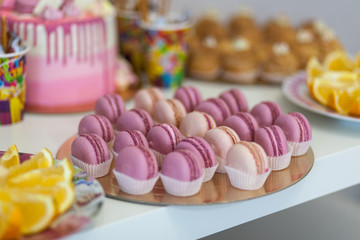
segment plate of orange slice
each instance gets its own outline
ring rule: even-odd
[[[336,51],[329,54],[322,63],[318,59],[314,58],[310,59],[305,70],[297,73],[284,80],[282,87],[282,92],[290,101],[297,105],[310,111],[330,117],[338,119],[360,123],[360,52],[354,60],[346,53],[342,51]]]
[[[62,238],[83,230],[90,226],[92,220],[100,210],[105,198],[103,189],[98,181],[90,178],[82,170],[71,165],[67,159],[59,160],[54,160],[50,151],[45,148],[35,154],[19,153],[16,146],[12,144],[6,152],[0,152],[0,239],[57,239]]]

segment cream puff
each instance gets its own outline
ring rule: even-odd
[[[299,63],[295,55],[291,52],[288,44],[284,42],[280,42],[282,43],[277,43],[273,44],[272,49],[271,57],[263,64],[263,70],[261,75],[261,79],[266,82],[275,83],[279,83],[283,81],[285,77],[286,77],[298,70],[299,66]]]

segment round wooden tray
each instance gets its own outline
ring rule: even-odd
[[[248,191],[235,188],[231,186],[228,176],[225,174],[216,173],[211,181],[204,182],[199,193],[193,196],[187,197],[177,197],[167,194],[160,179],[150,193],[143,195],[132,195],[122,192],[119,187],[115,177],[112,171],[115,161],[113,161],[110,172],[105,176],[97,179],[103,187],[107,197],[120,200],[145,204],[158,205],[199,205],[225,203],[245,200],[263,196],[273,193],[286,188],[296,183],[305,177],[311,169],[314,163],[314,153],[310,147],[305,155],[297,157],[293,157],[291,160],[290,166],[284,170],[271,172],[263,187],[257,190]],[[66,141],[59,149],[57,155],[57,159],[62,159],[69,156],[71,151],[71,145],[76,136],[73,136]]]

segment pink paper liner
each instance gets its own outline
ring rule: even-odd
[[[112,163],[113,155],[111,151],[109,160],[99,164],[88,164],[75,157],[71,155],[70,156],[71,159],[75,166],[76,166],[87,172],[90,175],[95,178],[98,178],[107,175],[110,169],[111,163]]]
[[[274,157],[276,156],[268,156],[270,167],[273,171],[278,171],[286,168],[290,165],[292,153],[293,148],[292,145],[288,144],[288,149],[289,149],[288,153],[285,154],[280,156]]]
[[[164,159],[166,155],[159,152],[155,150],[150,148],[150,149],[154,154],[157,160],[159,168],[161,167],[162,163],[162,162]]]
[[[226,172],[225,168],[224,168],[226,164],[226,160],[217,156],[216,155],[216,159],[218,167],[217,166],[216,172],[221,173],[226,173]]]
[[[262,187],[264,184],[271,171],[271,169],[270,169],[265,173],[258,175],[250,175],[238,170],[231,167],[225,166],[230,182],[233,187],[245,190],[256,190]]]
[[[288,141],[288,144],[292,146],[293,148],[292,156],[300,156],[305,154],[309,148],[312,140],[308,140],[310,141],[300,142],[292,142]]]
[[[204,168],[204,177],[203,182],[205,182],[210,181],[213,177],[218,167],[218,163],[216,163],[216,165],[212,167]]]
[[[184,197],[191,196],[196,194],[200,191],[204,176],[204,174],[199,178],[195,180],[191,181],[182,181],[171,178],[164,175],[160,173],[160,177],[166,191],[169,194],[180,197]]]
[[[123,192],[134,195],[139,195],[146,194],[152,191],[153,188],[159,178],[159,175],[150,179],[146,180],[141,180],[135,179],[124,174],[116,171],[117,170],[113,169],[113,172],[116,178],[120,188]]]

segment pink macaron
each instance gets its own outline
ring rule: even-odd
[[[106,142],[99,135],[90,133],[91,134],[83,134],[76,137],[71,146],[71,153],[70,157],[73,163],[77,166],[85,171],[90,175],[96,178],[101,177],[105,175],[109,172],[112,160],[112,155],[109,150]]]
[[[143,109],[148,112],[152,117],[153,115],[154,107],[157,102],[164,99],[164,97],[162,92],[159,88],[153,87],[149,87],[151,88],[146,88],[139,90],[136,94],[134,98],[135,103],[135,107]]]
[[[224,126],[227,126],[234,130],[242,141],[254,141],[254,137],[255,133],[258,129],[258,124],[256,120],[250,113],[244,112],[239,112],[227,118],[223,123]]]
[[[177,144],[176,149],[187,149],[192,151],[198,155],[201,160],[201,164],[204,168],[208,168],[213,167],[217,164],[214,150],[211,147],[209,143],[202,138],[200,137],[189,137],[182,140],[182,141]]]
[[[282,129],[275,125],[271,125],[273,126],[263,127],[259,128],[255,135],[255,142],[259,144],[264,150],[269,159],[271,170],[281,170],[286,168],[290,165],[292,151],[291,146],[289,149],[286,137]]]
[[[219,97],[225,101],[228,106],[232,115],[238,112],[247,112],[248,110],[248,104],[246,99],[244,95],[239,89],[234,88],[221,93],[221,94]]]
[[[91,134],[83,134],[78,136],[73,142],[71,146],[71,155],[88,164],[93,164],[93,165],[102,163],[108,160],[111,157],[108,147],[106,143],[99,135],[90,133]]]
[[[197,88],[190,86],[184,86],[177,89],[174,95],[174,98],[179,100],[184,106],[187,112],[192,112],[198,104],[202,101],[202,97],[201,94]]]
[[[187,114],[180,124],[180,132],[181,132],[183,136],[187,137],[196,136],[203,137],[207,131],[216,127],[216,124],[213,118],[208,114],[204,112],[193,111],[193,112]]]
[[[283,130],[288,142],[293,146],[293,150],[292,155],[295,156],[299,156],[305,154],[310,146],[312,138],[312,132],[310,124],[306,117],[300,113],[296,112],[290,112],[292,113],[284,114],[280,115],[275,121],[275,125],[279,126]]]
[[[123,100],[120,95],[116,94],[110,94],[102,97],[98,99],[95,105],[95,113],[99,115],[102,115],[109,119],[110,122],[114,124],[119,116],[125,111],[125,105]]]
[[[101,115],[91,114],[83,117],[80,122],[78,128],[78,135],[93,133],[98,135],[103,138],[105,142],[109,142],[113,140],[114,138],[114,133],[112,125],[108,119]]]
[[[273,125],[278,116],[282,115],[282,111],[280,107],[277,103],[270,101],[264,101],[254,106],[250,112],[253,115],[257,121],[260,127]]]
[[[142,109],[136,108],[130,110],[125,112],[117,119],[116,124],[116,130],[118,131],[131,130],[137,130],[141,131],[145,136],[153,125],[153,121],[149,113]]]
[[[202,176],[203,168],[201,164],[197,154],[189,150],[183,149],[179,149],[172,152],[166,155],[166,156],[162,163],[161,170],[161,174],[176,180],[189,182],[198,179]]]
[[[236,144],[229,149],[226,159],[226,167],[225,167],[229,177],[231,185],[237,188],[247,190],[255,190],[261,188],[264,184],[267,178],[271,171],[269,161],[263,148],[258,144],[253,142],[241,141],[240,143]]]
[[[113,150],[117,153],[118,153],[124,148],[128,146],[142,146],[146,148],[149,148],[149,146],[146,138],[142,132],[137,130],[123,130],[125,131],[120,131],[115,138],[114,143]]]
[[[212,116],[218,126],[222,124],[225,119],[231,115],[230,110],[225,101],[219,98],[210,98],[205,101],[201,102],[195,109],[197,111],[203,112],[207,113]]]
[[[179,100],[175,99],[165,99],[167,100],[162,100],[156,103],[154,109],[154,113],[153,113],[155,121],[159,122],[160,123],[167,123],[172,124],[178,127],[183,119],[186,115],[186,111],[183,105]]]
[[[116,159],[115,164],[115,171],[126,175],[134,179],[141,180],[147,180],[156,177],[158,174],[158,165],[156,159],[154,155],[148,148],[141,146],[127,146],[120,151]]]
[[[305,116],[300,113],[296,112],[292,112],[287,114],[283,114],[276,119],[275,124],[276,125],[280,127],[284,132],[286,136],[288,141],[297,142],[303,142],[308,141],[312,139],[312,133],[310,124]]]
[[[217,171],[218,172],[225,173],[225,168],[224,170],[226,155],[231,146],[240,142],[240,139],[234,130],[226,126],[221,126],[210,130],[206,132],[204,138],[210,145],[214,151],[219,165]]]
[[[176,145],[180,142],[182,138],[179,129],[175,126],[171,124],[163,123],[164,124],[159,124],[152,127],[149,131],[147,135],[147,138],[149,145],[150,148],[162,154],[166,154],[174,150],[175,150]]]
[[[273,126],[266,127],[262,127],[256,131],[254,141],[260,145],[265,151],[268,157],[269,156],[274,157],[281,156],[289,152],[289,149],[288,149],[286,136],[281,128],[275,125],[271,125]]]

